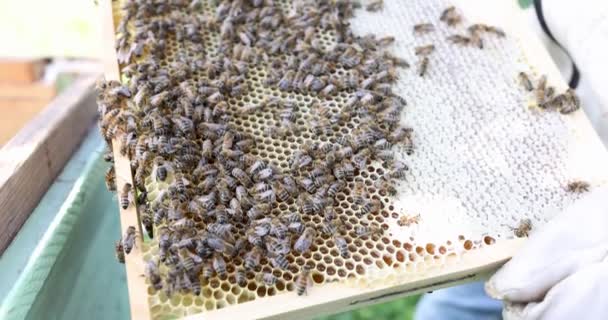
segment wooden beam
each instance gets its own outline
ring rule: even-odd
[[[415,272],[398,274],[392,280],[380,279],[369,282],[367,286],[345,282],[326,283],[309,288],[309,294],[299,296],[294,292],[288,292],[269,297],[260,298],[247,302],[186,317],[185,320],[213,320],[230,319],[237,315],[247,315],[247,319],[306,319],[355,309],[412,295],[482,279],[506,262],[521,246],[526,240],[522,238],[497,241],[495,244],[463,253],[460,257],[454,256],[448,256],[443,266]]]
[[[82,139],[86,131],[93,123],[96,113],[94,86],[97,77],[91,76],[84,76],[76,80],[72,85],[59,95],[0,149],[0,254],[5,250],[37,204]]]
[[[0,82],[15,84],[29,84],[35,82],[40,78],[45,62],[41,59],[0,59]]]
[[[35,82],[37,83],[27,84],[28,85],[9,83],[0,83],[0,99],[46,99],[50,100],[55,96],[56,90],[54,85],[39,83],[41,82]]]
[[[127,278],[131,319],[136,320],[149,320],[151,317],[150,308],[148,302],[148,294],[144,276],[145,268],[145,264],[142,251],[143,245],[143,234],[139,216],[136,206],[132,204],[125,210],[121,208],[119,203],[120,218],[121,224],[121,234],[124,234],[126,230],[129,226],[135,226],[138,231],[138,235],[136,238],[136,245],[129,254],[125,256],[125,266]],[[100,0],[101,14],[101,22],[102,28],[101,33],[102,45],[102,61],[104,68],[104,75],[106,80],[113,80],[120,81],[120,69],[114,48],[116,22],[120,18],[114,15],[119,13],[113,9],[113,4],[111,0]],[[121,190],[127,182],[134,186],[130,163],[130,160],[120,154],[120,139],[117,138],[112,141],[112,148],[115,161],[114,165],[116,174],[116,182],[117,190]]]

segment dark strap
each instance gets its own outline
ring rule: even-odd
[[[536,13],[542,29],[552,41],[558,45],[568,56],[572,62],[572,73],[571,78],[569,84],[570,87],[575,89],[578,85],[580,80],[580,74],[578,69],[571,56],[567,50],[558,42],[550,31],[546,23],[543,12],[542,5],[542,0],[534,0],[534,5]]]

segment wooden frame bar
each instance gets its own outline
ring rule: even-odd
[[[82,139],[87,129],[91,126],[96,115],[95,95],[93,88],[96,80],[95,76],[81,76],[71,86],[58,96],[43,110],[0,149],[0,253],[4,251],[37,204]]]

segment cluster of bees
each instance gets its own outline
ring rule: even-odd
[[[480,49],[484,49],[484,43],[483,36],[487,34],[491,34],[501,38],[506,37],[505,31],[497,27],[478,23],[469,26],[467,29],[468,35],[457,34],[453,34],[447,37],[448,42],[462,46],[472,46]],[[431,44],[420,46],[415,48],[415,55],[419,57],[417,74],[421,77],[425,75],[427,71],[430,59],[430,55],[434,52],[435,46]],[[462,23],[463,19],[461,15],[453,5],[442,11],[439,20],[444,23],[449,27],[454,27]],[[435,31],[435,26],[431,23],[425,22],[414,25],[413,29],[414,35],[423,35]]]
[[[540,109],[547,110],[556,110],[563,114],[569,114],[579,109],[580,109],[580,100],[575,92],[572,88],[568,88],[565,92],[557,94],[555,87],[551,86],[547,84],[547,75],[541,75],[535,86],[530,76],[524,72],[519,72],[518,77],[519,81],[524,89],[529,92],[534,92],[536,104]]]
[[[387,169],[375,187],[391,195],[396,193],[395,180],[404,178],[408,167],[394,158],[391,147],[401,144],[407,154],[413,154],[412,129],[401,125],[398,119],[407,101],[391,91],[397,68],[407,66],[407,62],[390,54],[385,48],[395,40],[391,37],[355,36],[346,20],[352,16],[355,5],[347,1],[293,1],[293,12],[287,13],[272,1],[254,0],[217,1],[214,15],[192,13],[202,8],[201,1],[179,1],[128,0],[122,9],[123,17],[117,29],[117,56],[126,82],[108,81],[98,83],[99,127],[108,144],[119,143],[121,155],[129,158],[133,175],[133,185],[128,183],[120,188],[120,204],[123,210],[135,205],[148,236],[158,239],[158,255],[146,263],[146,275],[151,286],[170,295],[176,292],[201,294],[202,280],[216,275],[223,279],[227,278],[227,266],[238,259],[244,263],[235,270],[237,283],[245,287],[249,274],[270,287],[278,281],[272,272],[261,272],[260,261],[268,261],[276,269],[289,269],[298,274],[295,285],[298,296],[306,292],[311,271],[309,265],[298,267],[288,260],[289,253],[304,254],[319,236],[332,237],[342,257],[350,255],[344,235],[350,231],[361,237],[383,234],[383,229],[375,223],[353,225],[334,212],[337,194],[372,162],[379,162]],[[319,137],[333,133],[332,127],[345,125],[355,116],[361,120],[353,134],[323,143],[305,143],[292,155],[287,168],[280,168],[252,153],[261,137],[249,135],[237,129],[233,121],[240,114],[249,115],[269,109],[278,114],[279,125],[267,128],[266,133],[278,139],[310,131]],[[338,113],[327,111],[321,103],[308,106],[318,116],[305,128],[296,128],[298,106],[286,99],[274,98],[241,107],[229,104],[228,100],[246,95],[249,89],[246,79],[249,68],[266,67],[265,86],[288,92],[330,97],[338,93],[347,93],[350,98]],[[382,201],[370,196],[364,183],[357,183],[353,191],[358,216],[362,219],[382,209]],[[124,254],[132,251],[137,229],[131,225],[116,245],[117,260],[124,262]],[[211,54],[200,34],[211,31],[219,34],[218,54]],[[335,45],[325,50],[315,35],[319,30],[334,31]],[[105,175],[108,188],[116,192],[115,172],[112,166]],[[297,204],[297,211],[278,213],[274,210],[280,203]],[[148,198],[149,180],[162,187],[152,200]],[[169,41],[175,41],[186,50],[172,53],[168,51]],[[310,223],[314,216],[322,217],[322,225],[318,227]],[[335,74],[338,67],[347,72],[345,77]],[[109,150],[105,159],[113,163],[113,155]],[[370,9],[375,11],[383,6],[381,1]]]

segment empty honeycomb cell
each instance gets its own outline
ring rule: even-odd
[[[427,253],[431,255],[435,254],[435,245],[431,243],[427,243],[425,247]]]
[[[151,313],[154,314],[162,312],[162,306],[160,305],[155,305],[150,308]]]
[[[495,239],[493,237],[489,236],[484,236],[483,240],[486,245],[490,245],[495,243]]]
[[[345,266],[347,270],[353,270],[354,268],[354,263],[353,263],[350,261],[346,261],[344,265]]]
[[[333,260],[333,264],[338,267],[341,267],[343,265],[344,261],[343,262],[342,258],[338,257],[339,258],[334,258]]]
[[[169,300],[171,305],[173,306],[177,306],[180,305],[181,301],[181,297],[178,295],[173,295]]]
[[[221,290],[215,290],[213,293],[213,298],[217,300],[220,300],[224,298],[224,292]]]
[[[207,300],[206,302],[205,300],[205,304],[204,306],[206,310],[214,310],[215,308],[215,302],[212,300]]]
[[[169,299],[165,292],[161,291],[157,294],[158,299],[161,303],[165,303]]]
[[[312,278],[314,282],[315,283],[320,284],[324,283],[325,278],[322,273],[318,273],[314,272],[316,273],[312,273]]]
[[[266,291],[267,291],[265,287],[258,287],[256,291],[257,296],[262,297],[264,297],[266,295]]]
[[[387,254],[386,254],[384,255],[383,255],[382,259],[387,266],[391,266],[393,263],[393,259],[391,255]]]
[[[395,255],[397,261],[401,263],[403,263],[405,262],[407,253],[406,252],[402,250],[398,250]]]
[[[268,296],[274,296],[276,293],[276,289],[271,287],[271,289],[270,287],[267,291]]]
[[[290,291],[294,291],[295,287],[295,286],[293,282],[289,282],[286,286],[287,290]]]
[[[471,250],[473,247],[473,242],[471,240],[467,240],[465,241],[464,241],[463,245],[464,249],[469,250]]]
[[[188,306],[192,305],[193,301],[192,297],[190,296],[185,296],[182,300],[181,302],[183,304],[181,305]]]
[[[239,295],[237,299],[237,303],[241,303],[246,302],[252,300],[250,299],[249,298],[247,294],[242,294],[240,295]]]
[[[152,287],[148,287],[147,289],[148,295],[154,295],[156,294],[156,290]]]
[[[413,245],[411,243],[407,242],[406,241],[403,245],[403,248],[408,251],[412,251],[413,249]]]
[[[347,273],[347,271],[343,269],[338,269],[337,273],[338,275],[339,276],[343,278],[346,277]],[[365,273],[363,269],[361,273],[358,274],[363,275]]]
[[[417,261],[418,259],[418,255],[417,255],[413,253],[409,253],[408,256],[410,261],[413,262]]]
[[[283,279],[286,281],[291,281],[293,279],[293,275],[289,272],[284,272],[283,275]]]

